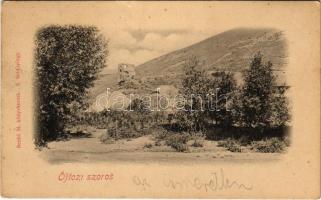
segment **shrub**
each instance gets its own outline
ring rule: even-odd
[[[291,146],[290,145],[290,141],[291,143],[290,138],[289,136],[285,136],[283,139],[284,142],[287,147]]]
[[[179,143],[174,146],[171,146],[175,149],[177,150],[175,151],[182,152],[188,152],[189,150],[188,145],[186,144]]]
[[[203,145],[202,141],[198,140],[194,140],[193,144],[191,145],[194,147],[203,147]]]
[[[136,138],[141,136],[144,135],[145,132],[140,131],[136,131],[130,128],[124,127],[117,128],[115,127],[109,127],[106,132],[101,138],[100,140],[104,143],[106,143],[102,141],[109,139],[117,140],[122,139]]]
[[[131,129],[123,128],[111,128],[109,132],[109,135],[113,138],[117,140],[119,139],[130,138],[136,138],[142,135],[142,133],[140,132],[135,131]]]
[[[153,145],[150,143],[146,143],[143,148],[152,148]]]
[[[156,134],[156,139],[159,140],[163,140],[169,135],[169,131],[168,133],[166,130],[163,131],[158,132],[157,136]]]
[[[155,142],[155,146],[161,146],[161,142],[162,141],[158,140]]]
[[[170,145],[172,143],[182,143],[186,144],[190,137],[188,134],[184,133],[185,134],[172,134],[168,136],[165,138],[167,146],[168,145]]]
[[[218,144],[219,147],[223,147],[232,152],[242,152],[242,150],[239,144],[234,140],[229,138],[228,140],[223,141],[219,141]]]
[[[111,144],[115,142],[115,140],[109,136],[108,132],[106,132],[106,133],[101,135],[99,138],[99,139],[101,142],[102,143],[107,144]]]
[[[187,141],[188,141],[190,136],[189,135],[185,133],[186,134],[173,134],[167,137],[166,138],[166,142],[165,140],[166,145],[170,146],[176,150],[176,151],[180,152],[184,152],[188,151]]]
[[[250,142],[252,141],[250,137],[247,135],[243,135],[239,137],[238,142],[241,146],[246,146],[252,143]]]
[[[279,138],[275,137],[272,138],[263,140],[264,141],[256,141],[252,142],[251,147],[252,145],[251,149],[257,151],[255,152],[270,153],[279,153],[284,152],[286,145],[286,143]]]

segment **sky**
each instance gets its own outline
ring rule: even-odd
[[[79,2],[75,3],[67,2],[62,2],[58,4],[55,2],[48,2],[39,10],[31,3],[28,8],[22,6],[12,11],[20,14],[16,21],[27,19],[35,23],[34,28],[40,27],[46,24],[75,24],[92,26],[96,26],[109,41],[109,46],[108,67],[102,72],[106,72],[111,69],[117,69],[118,63],[129,63],[138,65],[157,57],[170,52],[193,44],[197,42],[217,34],[234,28],[245,27],[272,27],[276,28],[285,26],[277,23],[281,13],[276,9],[272,10],[266,9],[262,12],[253,14],[254,8],[265,7],[269,2],[252,2],[251,5],[256,6],[251,10],[248,3],[242,2],[168,2],[164,1],[156,2],[141,2],[112,1],[108,2]],[[25,33],[26,29],[19,30],[19,32]],[[31,8],[33,10],[32,14],[28,13]],[[36,31],[31,29],[27,29],[29,32]]]
[[[191,45],[208,37],[210,35],[204,33],[192,30],[185,29],[180,29],[156,30],[133,29],[131,30],[118,30],[116,34],[110,35],[106,35],[109,41],[109,48],[108,69],[113,70],[117,69],[118,63],[128,63],[136,65],[136,66],[154,58],[155,58],[175,50]]]
[[[270,27],[282,30],[290,24],[296,24],[306,18],[293,20],[290,16],[292,12],[301,12],[302,7],[297,3],[299,5],[292,5],[291,9],[285,9],[284,3],[274,4],[273,10],[269,2],[217,2],[205,1],[201,2],[191,1],[187,2],[147,1],[136,2],[122,1],[90,2],[80,1],[76,3],[65,1],[58,3],[54,1],[37,4],[31,2],[25,3],[15,3],[17,6],[7,12],[12,14],[14,23],[20,23],[20,21],[28,21],[33,22],[24,27],[20,26],[15,27],[20,34],[34,34],[41,27],[52,24],[67,25],[77,25],[96,26],[109,41],[109,49],[108,66],[104,71],[111,69],[117,69],[118,63],[130,63],[138,65],[157,57],[170,52],[193,44],[197,42],[217,34],[234,28],[247,27],[255,28]],[[27,37],[20,40],[10,41],[17,45],[26,42]],[[29,38],[28,43],[33,44],[33,37]],[[308,4],[304,4],[303,7],[309,9]]]
[[[158,3],[144,3],[140,4],[128,2],[121,2],[100,9],[96,8],[95,13],[96,17],[95,22],[102,33],[109,41],[109,47],[108,66],[102,73],[110,73],[110,70],[116,70],[119,63],[128,63],[138,65],[165,54],[188,46],[194,44],[207,38],[229,29],[229,27],[224,24],[224,20],[216,19],[211,11],[212,9],[210,4],[187,4],[183,5],[179,3],[174,3],[170,4],[162,2]]]

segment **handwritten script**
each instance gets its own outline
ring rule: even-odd
[[[177,179],[169,177],[164,176],[163,182],[160,183],[163,187],[175,190],[178,189],[189,189],[193,188],[199,190],[204,190],[205,192],[214,191],[212,192],[219,191],[235,189],[243,190],[248,191],[253,189],[252,185],[248,185],[237,181],[225,175],[224,169],[220,169],[219,171],[215,171],[209,174],[209,176],[205,178],[196,177],[188,178]],[[134,176],[132,180],[133,180],[134,185],[138,186],[145,190],[153,187],[153,184],[145,177]],[[155,186],[159,187],[159,183],[155,183]]]
[[[144,190],[151,187],[151,185],[147,182],[146,178],[142,178],[137,176],[134,176],[133,179],[133,183],[137,186],[141,186]]]

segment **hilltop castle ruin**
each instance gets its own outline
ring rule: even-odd
[[[126,64],[122,63],[118,65],[118,71],[119,75],[118,82],[125,82],[133,80],[135,77],[135,65],[131,64]]]

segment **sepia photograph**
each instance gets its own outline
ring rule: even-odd
[[[35,64],[36,108],[37,129],[35,135],[35,145],[50,162],[91,162],[115,160],[138,161],[142,160],[178,162],[187,161],[196,162],[200,161],[207,162],[238,159],[251,160],[278,159],[280,154],[285,153],[290,146],[291,113],[288,94],[292,88],[286,82],[285,70],[287,63],[287,45],[286,38],[281,30],[270,28],[233,28],[206,38],[210,33],[200,34],[192,30],[181,30],[169,29],[165,31],[153,30],[115,30],[122,39],[105,36],[98,27],[77,25],[49,25],[40,28],[36,34]]]
[[[320,7],[320,3],[313,1],[97,1],[3,1],[1,16],[1,155],[1,195],[10,198],[165,198],[225,199],[300,198],[320,199]]]

